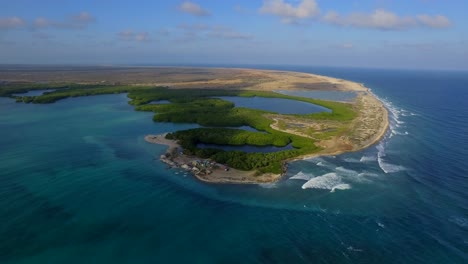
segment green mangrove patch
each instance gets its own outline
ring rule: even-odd
[[[64,84],[36,84],[22,83],[20,84],[8,84],[0,86],[0,96],[15,98],[17,102],[32,103],[52,103],[70,97],[86,96],[106,94],[127,93],[130,99],[129,104],[133,105],[137,111],[149,111],[154,113],[153,121],[158,122],[194,123],[212,128],[200,128],[174,132],[167,135],[168,139],[174,139],[179,141],[186,154],[212,159],[240,170],[255,170],[259,173],[281,173],[283,161],[300,156],[317,152],[322,149],[316,145],[313,139],[272,129],[271,124],[275,121],[268,115],[279,115],[276,113],[255,109],[237,107],[231,102],[218,98],[212,97],[227,96],[282,98],[306,102],[322,106],[332,111],[301,115],[281,115],[293,118],[321,121],[338,121],[343,124],[339,131],[345,134],[347,126],[357,115],[352,104],[300,97],[267,91],[236,90],[192,89],[171,89],[164,87],[125,85]],[[271,145],[281,147],[290,144],[295,148],[269,153],[247,153],[239,151],[225,151],[221,149],[197,148],[197,143],[204,143],[220,145],[243,145],[264,146]],[[41,89],[57,89],[37,96],[15,96],[14,94]],[[254,132],[224,127],[249,126],[263,132]],[[316,132],[316,138],[325,138],[337,132]],[[161,100],[168,100],[170,104],[150,104]]]

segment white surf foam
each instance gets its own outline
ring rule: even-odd
[[[342,183],[341,181],[341,177],[340,177],[335,173],[328,173],[317,177],[315,177],[306,182],[302,187],[302,189],[312,188],[319,189],[328,189],[330,190],[335,186]]]
[[[382,141],[376,148],[378,149],[377,158],[378,163],[380,168],[386,173],[393,173],[401,171],[407,169],[404,167],[399,165],[391,164],[385,161],[384,157],[386,156],[385,147],[384,143]]]
[[[342,182],[342,178],[335,173],[328,173],[323,175],[313,178],[308,181],[303,185],[302,184],[302,189],[324,189],[333,191],[337,189],[340,190],[350,189],[352,187],[348,184],[346,184]]]
[[[333,187],[332,188],[330,192],[335,192],[335,190],[344,190],[351,189],[351,186],[348,184],[339,184]]]
[[[366,172],[361,172],[363,173],[359,173],[358,176],[361,177],[379,177],[379,174]]]
[[[386,173],[393,173],[405,170],[406,168],[402,166],[388,163],[383,160],[383,158],[379,157],[378,160],[379,167]]]
[[[395,106],[389,101],[385,99],[380,98],[374,94],[379,100],[383,103],[390,113],[389,117],[390,119],[390,132],[387,139],[391,138],[395,135],[406,135],[410,134],[406,131],[404,132],[400,132],[399,129],[404,128],[403,124],[406,123],[399,118],[405,113],[412,113],[404,109]],[[386,155],[385,148],[385,144],[388,142],[384,140],[379,143],[376,147],[378,151],[377,156],[377,161],[381,169],[386,173],[392,173],[404,170],[407,168],[399,165],[391,164],[385,161],[384,158]]]
[[[360,160],[360,162],[369,162],[376,161],[377,158],[374,156],[362,156]]]
[[[390,133],[389,137],[391,137],[396,134],[398,134],[394,132],[398,132],[396,129],[402,126],[401,125],[405,123],[401,118],[402,117],[406,116],[411,114],[412,113],[404,109],[398,107],[393,104],[393,103],[386,99],[381,98],[374,94],[373,94],[376,98],[382,102],[389,112],[390,130],[391,128],[392,133]]]
[[[337,171],[343,174],[348,175],[355,175],[359,174],[355,171],[350,169],[346,169],[346,168],[339,166],[341,167],[337,167],[336,170]]]
[[[324,162],[324,160],[320,157],[313,157],[315,158],[304,159],[304,161],[314,163],[320,162]]]
[[[461,227],[465,227],[464,228],[468,227],[468,219],[460,216],[453,216],[449,218],[449,221],[456,224],[457,225]]]
[[[407,131],[401,132],[395,129],[391,129],[391,133],[390,138],[394,135],[400,135],[404,136],[409,135],[409,131],[408,133]]]
[[[277,183],[264,183],[262,184],[257,184],[261,187],[267,189],[271,189],[279,187],[275,184]]]
[[[321,162],[317,162],[316,165],[322,167],[329,168],[333,168],[336,166],[331,163],[324,161],[319,161]]]
[[[353,158],[347,158],[343,159],[345,162],[352,163],[357,163],[362,162],[360,160]]]
[[[314,175],[310,174],[306,174],[301,171],[302,172],[300,172],[293,176],[288,179],[293,180],[303,180],[307,181],[314,177]]]

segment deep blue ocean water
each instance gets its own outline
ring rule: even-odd
[[[382,142],[363,151],[332,157],[323,157],[291,163],[284,179],[276,184],[256,185],[217,185],[202,183],[182,171],[168,169],[156,159],[164,151],[163,147],[144,142],[144,135],[173,131],[197,126],[153,123],[151,113],[135,112],[127,103],[126,95],[109,95],[66,99],[50,105],[18,104],[7,98],[0,99],[0,263],[418,263],[468,263],[468,74],[464,72],[345,69],[334,68],[261,66],[265,68],[310,72],[362,82],[384,101],[390,112],[391,128]]]

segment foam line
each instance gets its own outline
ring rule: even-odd
[[[308,181],[315,176],[311,174],[306,174],[301,171],[300,172],[293,176],[288,179],[293,180],[303,180]]]
[[[350,185],[342,182],[342,178],[335,173],[328,173],[323,175],[313,178],[308,181],[303,185],[302,184],[302,189],[321,189],[330,190],[332,193],[336,190],[344,190],[349,189],[352,187]]]

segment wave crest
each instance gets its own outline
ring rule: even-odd
[[[344,190],[349,189],[352,187],[350,185],[342,182],[342,178],[335,173],[328,173],[323,175],[313,178],[308,181],[303,185],[302,184],[302,189],[319,189],[330,190],[332,193],[336,190]]]
[[[293,180],[303,180],[308,181],[315,176],[311,174],[306,174],[301,171],[300,172],[293,176],[288,179]]]

